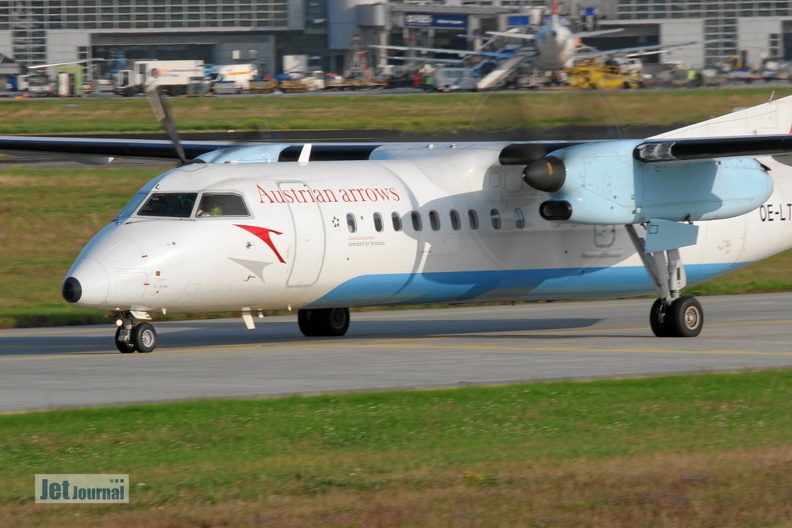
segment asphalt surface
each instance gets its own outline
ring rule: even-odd
[[[590,379],[792,367],[792,293],[701,298],[705,313],[705,327],[698,339],[654,338],[647,322],[651,299],[564,303],[551,303],[403,311],[353,312],[349,333],[343,338],[303,338],[297,329],[296,316],[258,318],[256,330],[246,330],[241,320],[158,322],[159,346],[152,354],[119,354],[113,344],[114,325],[0,330],[0,412],[167,401],[200,398],[267,397],[292,394],[456,386],[567,379]]]

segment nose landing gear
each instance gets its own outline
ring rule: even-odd
[[[151,352],[156,348],[157,342],[157,334],[153,325],[147,322],[135,323],[134,318],[131,312],[126,312],[118,314],[116,322],[118,326],[115,335],[115,344],[117,349],[122,353],[130,353],[134,352],[147,353]]]

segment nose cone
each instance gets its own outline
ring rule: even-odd
[[[76,278],[72,277],[68,277],[64,282],[62,288],[62,295],[65,300],[70,303],[75,303],[79,301],[82,295],[82,287],[80,283]]]
[[[97,260],[90,258],[86,258],[75,265],[64,282],[62,288],[62,296],[69,303],[84,307],[99,307],[106,301],[109,291],[109,278],[105,267]]]

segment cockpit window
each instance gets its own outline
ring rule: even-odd
[[[228,193],[204,193],[201,198],[196,215],[197,217],[220,216],[249,216],[249,213],[242,197],[239,195]]]
[[[165,175],[164,173],[150,181],[139,190],[135,195],[116,216],[114,220],[116,222],[122,222],[130,218],[146,199],[151,191],[156,187]]]
[[[153,193],[137,213],[140,216],[153,216],[183,218],[189,218],[192,213],[197,197],[197,193]]]

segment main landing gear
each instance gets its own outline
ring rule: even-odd
[[[115,343],[118,350],[122,353],[130,353],[134,352],[149,353],[155,349],[157,344],[157,334],[153,325],[147,322],[135,323],[134,318],[130,312],[125,312],[117,315],[116,323],[118,326],[115,336]]]
[[[298,310],[298,326],[305,337],[337,337],[345,335],[350,323],[350,313],[348,308],[329,308],[327,309],[302,309]]]
[[[703,310],[698,300],[694,297],[680,294],[680,290],[686,285],[686,277],[678,248],[645,252],[645,240],[639,237],[633,225],[627,225],[626,228],[659,295],[650,311],[650,326],[656,337],[697,337],[703,328],[704,320]]]

